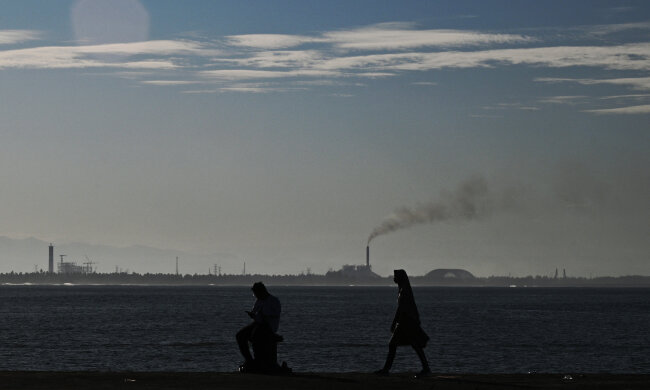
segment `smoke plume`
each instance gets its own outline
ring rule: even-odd
[[[474,177],[460,184],[454,193],[443,193],[439,200],[420,205],[414,208],[399,208],[372,231],[368,239],[368,246],[375,237],[422,224],[427,224],[450,220],[470,220],[479,218],[487,213],[491,206],[487,182],[481,177]]]

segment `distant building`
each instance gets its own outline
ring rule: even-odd
[[[337,279],[344,279],[352,281],[357,281],[361,282],[366,281],[375,281],[381,279],[381,277],[372,271],[369,265],[344,265],[340,270],[336,271],[330,271],[325,274],[326,278]]]
[[[50,243],[49,248],[48,267],[48,271],[51,275],[54,271],[54,248],[53,244]]]
[[[61,274],[81,274],[85,273],[86,269],[85,267],[78,265],[74,262],[62,262],[58,263],[58,273]]]
[[[437,281],[470,281],[476,279],[473,274],[465,270],[461,269],[435,269],[426,274],[423,278],[426,280]]]

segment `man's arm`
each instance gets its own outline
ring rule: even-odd
[[[258,317],[258,315],[261,311],[262,307],[262,303],[258,298],[255,303],[251,311],[246,311],[249,317],[257,321],[256,317]]]

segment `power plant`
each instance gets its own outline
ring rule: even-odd
[[[49,246],[49,256],[48,269],[48,273],[52,274],[54,271],[54,247],[51,242]]]
[[[64,262],[64,258],[68,255],[60,254],[60,261],[57,265],[57,272],[60,274],[76,274],[93,273],[92,265],[95,264],[89,260],[87,256],[86,257],[87,262],[84,263],[84,265],[79,265],[75,262]],[[54,271],[54,246],[50,243],[49,247],[48,266],[48,272],[53,275]]]
[[[366,266],[369,270],[370,269],[369,252],[369,244],[366,248]]]
[[[340,270],[336,271],[331,271],[327,272],[326,276],[332,278],[341,278],[348,279],[359,282],[371,281],[375,281],[381,279],[381,277],[372,271],[370,263],[370,257],[369,244],[366,247],[366,260],[365,265],[344,265]]]

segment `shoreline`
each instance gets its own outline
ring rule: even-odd
[[[281,389],[333,389],[337,390],[358,389],[444,389],[508,389],[521,388],[544,389],[587,389],[591,388],[608,389],[647,389],[650,382],[650,374],[551,374],[547,373],[533,374],[451,374],[435,373],[428,377],[420,379],[413,379],[413,373],[395,373],[386,378],[369,373],[296,373],[285,376],[276,376],[219,372],[100,372],[78,371],[65,372],[21,371],[0,371],[0,387],[4,389],[48,389],[52,390],[63,389],[190,389],[194,390],[211,389],[240,389],[257,388],[266,390]]]
[[[650,284],[607,284],[579,285],[575,284],[555,285],[491,285],[469,284],[421,284],[413,283],[412,286],[419,288],[460,288],[493,289],[602,289],[650,289]],[[90,283],[82,282],[50,283],[42,283],[26,282],[22,283],[2,282],[0,287],[244,287],[249,288],[250,284],[239,283],[225,284],[220,284],[210,283],[206,284],[196,283]],[[298,283],[284,284],[264,283],[268,286],[273,287],[332,287],[349,288],[362,287],[395,288],[395,284],[366,284],[362,283],[340,284],[333,283],[331,284],[302,284]]]

